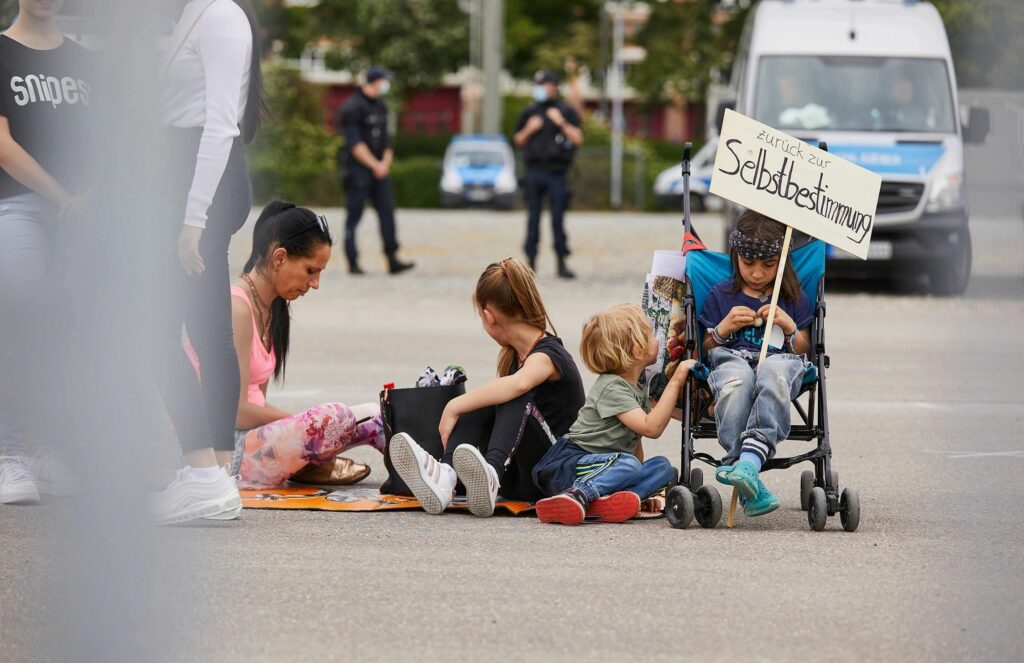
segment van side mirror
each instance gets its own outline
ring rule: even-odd
[[[990,118],[989,109],[982,107],[977,107],[971,106],[969,112],[968,121],[967,125],[963,128],[963,139],[966,143],[977,144],[985,143],[984,142],[990,130]]]
[[[724,120],[725,110],[735,110],[735,100],[720,101],[716,110],[715,120],[715,124],[718,134],[720,135],[722,131]]]

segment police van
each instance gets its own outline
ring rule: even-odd
[[[952,53],[940,15],[932,4],[913,0],[763,0],[751,11],[741,37],[729,87],[736,98],[719,108],[720,119],[726,106],[813,144],[827,142],[829,151],[883,176],[868,260],[864,262],[830,246],[830,273],[849,275],[927,276],[935,294],[960,295],[969,284],[972,260],[967,201],[965,197],[963,142],[983,142],[989,130],[988,109],[971,108],[966,123],[962,125]]]

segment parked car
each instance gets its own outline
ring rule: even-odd
[[[717,147],[717,139],[711,139],[691,157],[690,202],[692,211],[702,211],[710,209],[721,209],[724,201],[710,194],[709,189]],[[659,205],[677,210],[682,208],[683,181],[680,163],[663,171],[657,176],[653,187],[656,200]]]
[[[514,207],[517,201],[518,187],[515,171],[515,160],[513,152],[505,137],[498,135],[460,135],[454,137],[445,152],[440,188],[442,203],[445,207],[474,206],[491,206],[506,209]]]

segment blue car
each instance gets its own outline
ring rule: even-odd
[[[516,205],[518,186],[515,171],[515,160],[513,152],[505,137],[498,135],[461,135],[454,137],[445,152],[440,188],[442,203],[445,207],[482,206],[510,209]]]

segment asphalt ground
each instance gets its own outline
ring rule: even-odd
[[[124,623],[124,638],[149,641],[149,660],[798,660],[1018,660],[1024,648],[1024,463],[1021,328],[1024,323],[1024,223],[1010,216],[973,219],[975,274],[966,297],[931,298],[920,284],[830,283],[828,297],[829,408],[834,460],[842,484],[859,490],[863,517],[857,533],[845,533],[835,517],[821,534],[810,531],[799,507],[799,468],[764,475],[783,508],[759,519],[739,517],[736,528],[674,530],[663,520],[569,528],[539,524],[534,518],[502,516],[484,520],[461,514],[245,511],[239,521],[159,530],[150,548],[153,588],[137,587],[157,624]],[[418,263],[416,270],[396,278],[385,276],[372,212],[358,232],[368,276],[349,278],[337,252],[318,291],[295,304],[287,382],[271,389],[270,401],[296,411],[324,401],[371,402],[384,381],[410,386],[424,366],[465,365],[472,387],[493,376],[497,349],[481,329],[469,299],[476,277],[489,261],[520,254],[522,213],[400,210],[402,254]],[[0,507],[0,661],[79,659],[59,641],[67,596],[81,585],[53,549],[67,504],[51,502],[41,507]],[[585,317],[612,303],[638,300],[652,250],[679,246],[680,229],[677,215],[571,213],[569,226],[578,281],[558,281],[547,245],[539,263],[541,292],[559,332],[575,354]],[[659,440],[645,442],[646,452],[679,459],[681,429],[674,421]],[[364,448],[349,454],[374,468],[364,485],[377,487],[386,475],[380,455]],[[694,219],[713,248],[721,247],[721,222],[712,215]],[[175,453],[169,438],[152,461],[138,459],[140,472],[166,468]],[[233,263],[240,266],[249,246],[247,226],[232,245]],[[341,210],[325,210],[332,229],[340,236]],[[781,452],[798,452],[804,445],[786,442]]]

